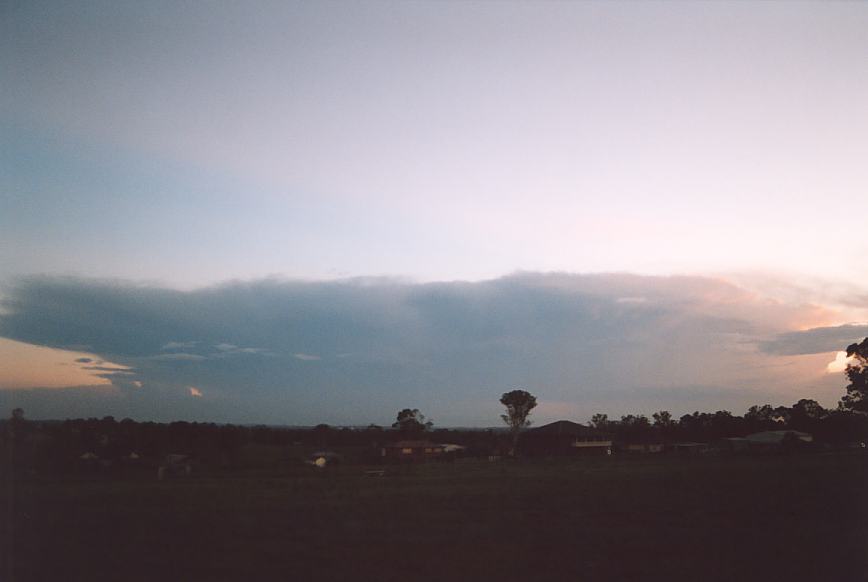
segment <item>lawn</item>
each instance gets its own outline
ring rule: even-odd
[[[387,467],[384,478],[364,476],[365,467],[347,466],[319,471],[302,466],[271,474],[199,475],[160,482],[152,478],[92,478],[34,479],[16,484],[13,502],[8,482],[4,488],[3,573],[11,581],[52,580],[369,580],[373,581],[522,580],[617,580],[718,581],[868,580],[868,455],[854,452],[795,455],[694,458],[637,456],[548,461],[478,462]]]

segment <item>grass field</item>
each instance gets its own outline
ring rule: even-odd
[[[784,456],[714,458],[620,457],[552,461],[478,462],[390,467],[382,478],[364,476],[364,467],[346,466],[319,472],[300,466],[279,474],[202,476],[158,482],[154,479],[90,479],[35,480],[17,483],[11,504],[9,484],[4,490],[4,579],[14,581],[49,580],[433,580],[619,580],[718,581],[868,580],[868,454],[833,453]]]

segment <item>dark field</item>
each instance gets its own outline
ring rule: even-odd
[[[346,466],[317,472],[307,467],[288,468],[283,474],[199,475],[160,482],[153,478],[73,478],[18,483],[12,525],[9,519],[9,484],[4,491],[3,572],[6,580],[471,580],[689,580],[848,581],[868,579],[868,455],[853,452],[799,455],[716,458],[637,457],[590,458],[567,461],[464,462],[386,468],[386,477],[364,477],[364,467]]]

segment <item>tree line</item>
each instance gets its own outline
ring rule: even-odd
[[[723,438],[742,437],[752,433],[773,430],[793,430],[810,433],[818,440],[835,444],[839,444],[865,438],[868,433],[868,417],[843,408],[828,410],[812,399],[802,399],[791,406],[753,405],[740,417],[727,410],[721,410],[711,413],[698,411],[675,418],[666,410],[657,411],[649,418],[642,414],[628,414],[611,421],[606,414],[595,414],[589,423],[592,427],[613,435],[617,440],[644,442],[653,440],[707,442]]]
[[[742,436],[759,431],[788,429],[810,433],[818,440],[833,444],[868,440],[868,337],[859,342],[849,345],[846,350],[848,362],[844,372],[848,382],[845,394],[834,409],[826,409],[813,399],[801,399],[791,406],[754,405],[742,416],[737,416],[726,410],[709,413],[696,411],[675,419],[669,411],[664,410],[654,413],[650,419],[640,413],[621,416],[619,420],[610,420],[606,414],[595,414],[590,421],[591,426],[614,435],[621,440],[667,440],[708,442],[716,439]]]
[[[502,416],[507,434],[492,430],[460,430],[438,429],[417,409],[406,408],[399,411],[390,430],[376,425],[353,429],[317,425],[314,429],[185,422],[160,423],[135,421],[128,418],[117,421],[112,417],[35,422],[26,420],[22,409],[15,409],[8,420],[0,421],[0,439],[6,452],[0,462],[9,463],[14,455],[28,458],[39,464],[62,467],[74,462],[82,453],[91,452],[104,459],[119,459],[134,453],[140,457],[155,458],[171,453],[183,452],[224,463],[239,448],[249,445],[319,447],[366,447],[372,450],[379,444],[402,439],[435,439],[465,445],[481,454],[497,449],[507,454],[515,454],[521,432],[532,424],[528,416],[537,405],[536,396],[524,390],[513,390],[503,394],[499,402],[507,409]],[[600,432],[623,442],[639,442],[657,440],[676,442],[710,442],[716,439],[742,436],[759,431],[788,429],[811,433],[816,440],[834,445],[868,440],[868,338],[847,347],[849,360],[845,373],[849,383],[836,409],[826,409],[813,399],[802,399],[790,406],[753,405],[741,417],[723,409],[712,413],[696,411],[676,419],[668,410],[654,412],[650,418],[643,414],[626,414],[615,420],[602,413],[594,414],[589,424]]]

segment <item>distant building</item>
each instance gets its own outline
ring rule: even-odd
[[[792,430],[778,430],[776,431],[764,431],[751,434],[745,437],[751,450],[770,451],[774,451],[789,448],[801,447],[813,442],[813,436],[808,433]]]
[[[661,442],[654,442],[652,443],[630,443],[622,446],[622,450],[631,453],[662,453],[665,449],[665,445]]]
[[[813,437],[811,434],[794,430],[778,430],[776,431],[766,431],[754,433],[746,436],[745,439],[752,443],[781,443],[788,439],[808,443],[813,442]]]
[[[381,456],[387,460],[412,462],[417,461],[434,460],[443,458],[446,453],[446,445],[420,440],[406,440],[386,444],[381,447]]]
[[[610,436],[598,430],[572,421],[562,420],[528,430],[521,434],[519,442],[520,451],[532,455],[562,455],[611,454],[613,444]]]

